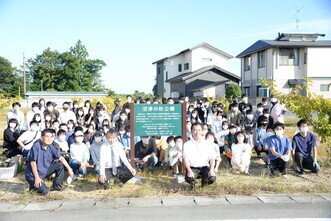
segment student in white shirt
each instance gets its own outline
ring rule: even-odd
[[[234,170],[237,170],[237,173],[242,173],[249,174],[249,168],[251,156],[251,151],[252,147],[250,144],[246,143],[246,137],[244,132],[237,132],[235,136],[236,136],[237,143],[233,143],[231,148],[232,150],[232,155],[231,164]]]
[[[62,129],[61,129],[57,132],[57,136],[55,140],[54,138],[54,142],[56,142],[59,146],[59,151],[62,156],[68,161],[66,162],[70,162],[69,146],[66,140],[66,131]]]
[[[178,175],[181,173],[182,169],[182,153],[183,141],[181,136],[178,136],[174,138],[175,146],[170,149],[169,152],[169,159],[170,165],[172,168],[173,173],[174,175]]]
[[[215,159],[215,154],[213,148],[211,144],[205,140],[202,134],[203,126],[198,123],[192,125],[192,130],[191,128],[193,139],[188,141],[184,144],[183,154],[183,158],[184,166],[186,170],[185,181],[190,184],[191,189],[193,189],[195,185],[195,180],[201,178],[201,185],[202,187],[206,185],[214,183],[216,180],[216,176],[214,171]]]
[[[63,110],[60,114],[59,118],[61,123],[66,123],[70,120],[73,120],[75,122],[77,121],[75,113],[69,109],[69,105],[68,102],[64,102],[62,106],[63,106]]]
[[[205,139],[212,145],[214,151],[215,157],[216,155],[215,162],[215,168],[214,166],[215,175],[218,171],[218,169],[221,162],[220,150],[217,140],[212,132],[208,132],[206,135]]]
[[[21,106],[22,105],[18,102],[14,102],[12,105],[13,110],[9,111],[6,116],[7,120],[7,124],[8,123],[10,119],[15,118],[13,119],[17,119],[18,123],[19,123],[18,130],[23,130],[24,128],[24,114],[23,112],[19,110]]]
[[[39,103],[35,102],[32,103],[32,108],[26,115],[27,122],[26,123],[26,128],[27,130],[30,129],[29,126],[30,122],[32,121],[36,114],[40,114],[40,119],[41,117],[40,121],[43,122],[43,114],[40,109],[39,106],[40,106]],[[40,127],[41,127],[41,126],[40,122],[38,122]],[[45,128],[41,128],[42,131]],[[36,121],[38,121],[37,119]]]
[[[21,149],[24,157],[27,157],[35,141],[36,141],[41,137],[41,133],[39,130],[39,126],[37,122],[35,121],[31,121],[30,124],[30,130],[26,131],[17,139],[17,143],[19,144],[19,149]]]
[[[136,173],[136,171],[131,165],[126,157],[123,146],[117,139],[117,133],[114,129],[110,129],[106,135],[106,142],[101,146],[100,153],[100,171],[99,182],[104,185],[104,189],[109,189],[109,180],[114,178],[114,184],[120,186],[125,183],[133,177]],[[122,162],[125,166],[121,166]]]

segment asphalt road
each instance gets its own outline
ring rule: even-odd
[[[61,220],[82,221],[87,220],[91,221],[100,220],[154,220],[158,221],[163,220],[223,220],[264,220],[268,219],[293,220],[307,220],[311,221],[324,220],[331,220],[331,203],[315,203],[271,204],[242,204],[198,206],[192,206],[148,207],[141,208],[137,207],[107,208],[79,209],[79,205],[74,209],[69,210],[35,211],[30,211],[8,212],[0,213],[0,221],[12,221],[23,220],[27,221],[34,220],[40,221],[45,220],[49,221],[54,220]]]

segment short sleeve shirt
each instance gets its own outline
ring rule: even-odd
[[[313,147],[317,146],[316,145],[316,140],[313,134],[309,132],[308,133],[306,137],[303,136],[299,133],[294,136],[292,142],[293,149],[295,149],[295,152],[300,152],[305,156],[311,156]]]
[[[46,150],[42,144],[41,140],[38,140],[38,141],[34,143],[29,153],[27,161],[28,161],[26,169],[25,176],[27,180],[33,180],[35,179],[33,174],[30,162],[35,161],[37,165],[37,167],[38,172],[40,179],[44,179],[47,173],[49,167],[54,159],[58,159],[62,156],[61,155],[53,144],[47,146]]]
[[[269,145],[268,143],[269,148],[274,148],[276,152],[282,155],[284,155],[288,152],[286,151],[292,150],[292,148],[291,143],[288,137],[284,136],[280,139],[274,135],[269,138]],[[274,156],[271,151],[270,151],[268,155],[270,160],[273,160],[279,157]]]

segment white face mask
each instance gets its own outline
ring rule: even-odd
[[[282,130],[277,130],[276,129],[275,134],[280,137],[283,135],[284,131]]]
[[[130,109],[125,109],[125,111],[127,114],[130,113]]]
[[[197,114],[192,114],[192,118],[196,118]]]
[[[76,142],[81,143],[83,142],[84,138],[85,137],[77,137],[75,138]]]
[[[230,133],[233,134],[235,134],[237,130],[238,129],[233,129],[235,128],[231,129],[230,128]]]
[[[147,138],[143,138],[142,141],[144,144],[148,144],[149,139]]]
[[[250,120],[253,120],[253,115],[249,114],[248,116],[247,114],[247,118]]]
[[[16,127],[16,123],[11,123],[9,124],[10,128],[15,128]]]
[[[60,136],[59,135],[58,140],[61,142],[65,141],[66,136]]]
[[[243,102],[248,102],[248,98],[243,98],[243,100],[242,98]]]
[[[169,144],[172,148],[175,147],[175,142],[170,142]]]
[[[257,108],[258,112],[262,113],[263,112],[263,108],[258,108],[258,110]]]
[[[51,112],[53,111],[53,107],[47,107],[47,110]]]
[[[190,108],[189,110],[190,114],[194,109]]]
[[[232,110],[236,112],[237,110],[238,112],[238,107],[233,107]]]
[[[224,120],[223,119],[223,117],[221,116],[217,116],[217,119],[220,121]]]
[[[126,134],[129,138],[130,136],[130,132],[127,132]]]
[[[275,135],[275,133],[273,132],[268,132],[266,133],[267,137],[269,137]]]
[[[51,119],[52,118],[48,116],[44,119],[47,121],[50,121]]]
[[[125,121],[126,120],[126,116],[122,116],[120,117],[122,121]]]
[[[119,131],[120,136],[121,135],[124,135],[125,133],[125,131]]]
[[[31,128],[32,131],[38,131],[38,126],[34,125],[32,125]]]
[[[73,124],[68,124],[68,128],[71,128],[69,129],[73,128]]]
[[[211,143],[214,143],[214,138],[208,138],[207,141]]]
[[[265,115],[268,119],[270,115],[271,114],[264,114],[264,117]]]
[[[203,130],[202,133],[205,134],[209,131],[207,130]]]
[[[37,111],[38,113],[39,109],[38,107],[34,107],[33,106],[32,111],[36,113]]]
[[[227,130],[228,129],[228,125],[224,125],[222,126],[223,130]]]
[[[245,138],[241,136],[239,137],[237,137],[238,142],[240,143],[244,142],[244,140]]]
[[[308,131],[308,127],[301,127],[300,130],[302,133],[307,133]]]
[[[36,117],[36,121],[40,122],[39,121],[42,119],[40,117]]]
[[[84,112],[80,111],[78,112],[79,116],[82,116]]]
[[[178,142],[177,144],[176,142],[176,147],[181,150],[183,145],[183,143],[182,142]]]
[[[101,142],[102,141],[102,137],[95,137],[94,140],[96,142]]]

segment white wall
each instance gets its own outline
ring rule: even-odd
[[[216,65],[226,70],[228,70],[228,61],[229,59],[225,56],[214,51],[204,46],[192,50],[192,71],[194,71],[206,66],[215,65]],[[211,58],[212,60],[211,62],[207,62],[202,60],[202,58]]]
[[[307,48],[307,73],[308,77],[331,77],[331,48]]]
[[[314,80],[313,78],[313,87],[310,88],[310,90],[311,92],[316,94],[318,95],[322,95],[324,98],[331,99],[331,87],[329,87],[329,91],[320,91],[320,88],[321,84],[331,84],[331,78],[330,76],[330,80]]]

